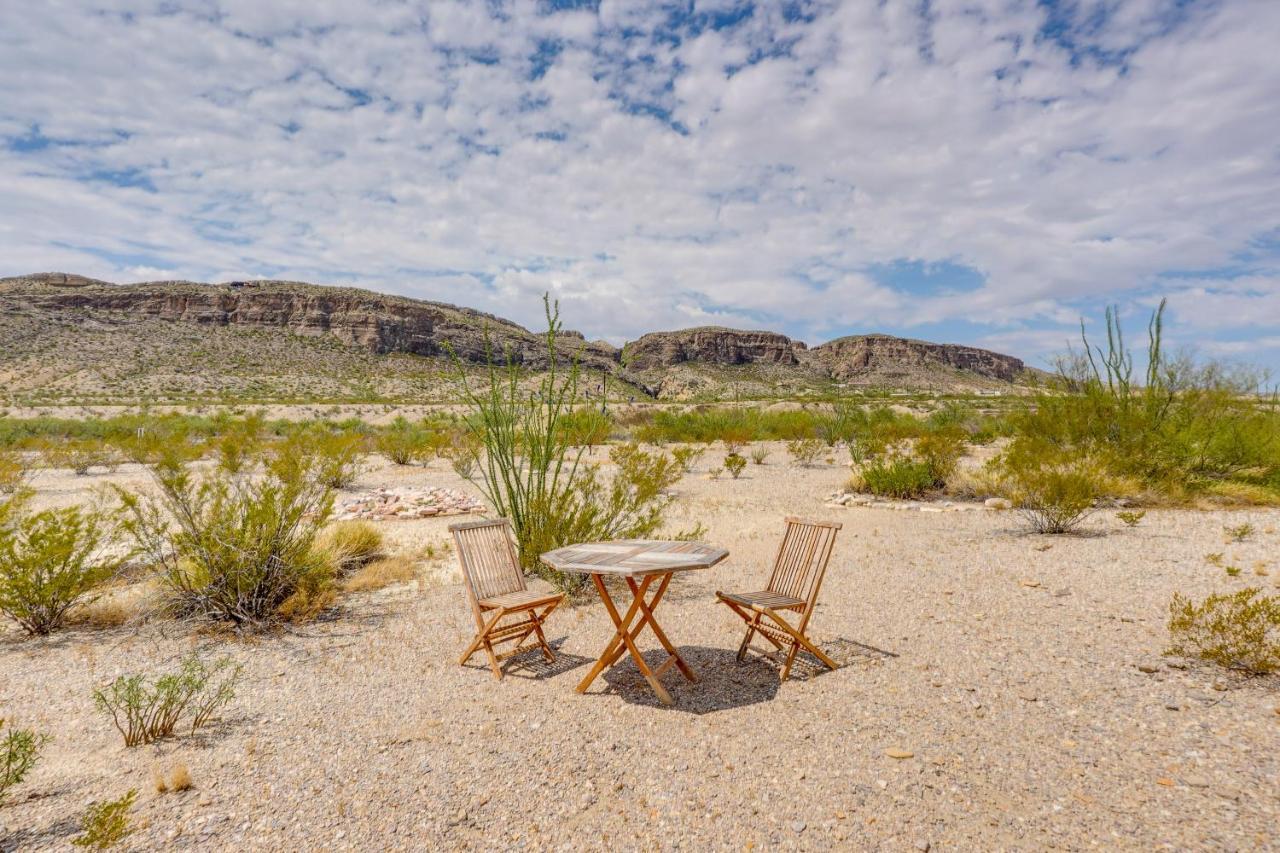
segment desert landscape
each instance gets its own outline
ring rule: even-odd
[[[171,622],[140,628],[74,628],[48,639],[24,640],[10,630],[0,646],[0,707],[18,720],[55,734],[43,761],[0,815],[4,850],[59,849],[77,829],[68,819],[88,801],[138,788],[137,830],[124,849],[281,849],[386,849],[601,846],[629,849],[781,849],[1271,848],[1280,811],[1280,698],[1270,683],[1164,657],[1168,597],[1175,589],[1197,594],[1280,580],[1278,511],[1153,511],[1132,530],[1100,511],[1073,537],[1024,534],[1013,513],[971,504],[954,511],[833,506],[825,499],[847,479],[843,466],[799,467],[775,443],[766,462],[735,479],[708,479],[704,464],[678,482],[680,514],[706,522],[705,539],[731,551],[728,561],[681,578],[661,607],[664,626],[703,680],[667,679],[677,705],[661,707],[632,666],[620,666],[583,696],[572,688],[612,631],[598,600],[585,600],[553,614],[547,631],[560,659],[550,667],[529,652],[496,682],[479,658],[463,669],[454,659],[474,631],[453,557],[430,561],[416,579],[352,597],[314,623],[267,636],[227,637]],[[832,673],[810,664],[782,685],[770,661],[736,662],[741,623],[714,600],[714,590],[759,587],[788,513],[842,521],[813,633],[842,667]],[[231,656],[246,668],[234,705],[209,730],[131,750],[92,705],[91,689],[125,671],[167,667],[192,649]],[[440,462],[410,469],[384,463],[362,474],[353,494],[375,485],[473,488]],[[43,502],[64,503],[86,496],[105,479],[140,482],[141,474],[127,464],[112,476],[43,472],[32,482]],[[448,542],[447,518],[380,522],[394,548],[417,553]],[[151,780],[180,764],[190,771],[190,790],[159,794]],[[1234,579],[1204,562],[1205,553],[1223,551],[1247,573]],[[1248,541],[1224,546],[1222,528],[1248,522],[1258,529]]]

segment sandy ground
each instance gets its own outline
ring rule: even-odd
[[[768,465],[749,467],[741,480],[705,478],[709,457],[680,484],[674,526],[703,521],[707,540],[732,551],[726,563],[678,580],[657,613],[702,680],[694,685],[668,672],[675,708],[660,707],[630,662],[609,672],[584,696],[572,690],[612,632],[599,601],[563,608],[549,620],[559,662],[518,661],[496,682],[478,657],[465,669],[455,662],[474,628],[455,572],[347,599],[331,618],[277,635],[231,641],[170,622],[136,629],[72,630],[47,641],[0,633],[0,715],[54,735],[43,761],[0,811],[0,850],[67,849],[86,803],[139,789],[132,849],[440,849],[445,848],[798,849],[1280,848],[1280,695],[1276,680],[1249,680],[1164,659],[1166,607],[1174,589],[1198,595],[1256,584],[1275,592],[1280,573],[1280,512],[1153,512],[1134,530],[1099,512],[1079,537],[1022,535],[1014,514],[989,511],[932,513],[826,506],[823,499],[847,477],[843,467],[796,468],[777,447]],[[779,684],[771,662],[733,660],[741,630],[713,590],[759,588],[788,513],[844,522],[812,631],[843,668]],[[224,718],[200,734],[129,750],[89,698],[92,688],[123,672],[169,666],[190,649],[232,656],[246,667],[240,695]],[[361,486],[416,483],[459,487],[458,478],[438,461],[425,469],[375,467]],[[397,544],[414,550],[446,539],[447,518],[382,524]],[[64,502],[109,479],[44,473],[35,481],[45,501]],[[188,766],[194,785],[186,793],[157,793],[151,775],[179,762]],[[1250,521],[1259,531],[1246,543],[1223,544],[1223,526]],[[1204,559],[1215,551],[1243,571],[1234,579]],[[138,472],[125,467],[111,479],[137,482]]]

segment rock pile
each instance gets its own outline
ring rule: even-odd
[[[990,498],[981,503],[958,502],[947,500],[937,502],[923,501],[902,501],[880,498],[873,495],[836,491],[827,495],[826,506],[852,508],[859,507],[908,511],[935,512],[986,510],[1003,510],[1011,508],[1010,502],[1002,498]]]
[[[337,520],[369,520],[412,519],[486,512],[485,506],[470,496],[452,489],[439,487],[412,487],[390,488],[383,487],[342,501],[337,508],[335,516]]]

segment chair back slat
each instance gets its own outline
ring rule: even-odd
[[[526,586],[513,543],[510,523],[506,518],[487,521],[458,524],[449,528],[454,538],[465,584],[474,601],[523,590]]]
[[[806,600],[806,611],[812,608],[832,551],[836,534],[843,526],[837,522],[815,521],[796,518],[787,518],[785,534],[778,550],[768,588],[770,592]]]

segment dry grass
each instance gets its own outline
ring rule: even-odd
[[[190,789],[193,785],[189,770],[184,762],[179,761],[172,765],[167,774],[157,765],[152,767],[152,782],[157,793],[181,792]]]
[[[403,554],[379,559],[367,564],[345,580],[343,587],[346,592],[368,591],[381,589],[394,584],[407,583],[418,578],[418,562]]]
[[[159,591],[152,581],[144,581],[111,588],[100,597],[75,607],[68,613],[67,624],[73,626],[98,629],[110,629],[143,622],[160,608]]]
[[[315,549],[327,555],[340,575],[357,571],[364,566],[384,556],[384,537],[382,531],[369,522],[361,521],[347,521],[337,523],[323,531],[317,539]]]

